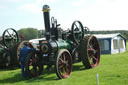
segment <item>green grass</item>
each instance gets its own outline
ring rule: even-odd
[[[81,64],[83,63],[78,63],[73,65],[73,70],[69,78],[65,79],[58,80],[56,75],[54,71],[50,72],[44,71],[41,76],[27,80],[23,79],[21,75],[21,69],[10,70],[6,69],[1,69],[0,72],[0,85],[96,85],[96,75],[98,72],[99,76],[99,85],[128,85],[128,52],[126,52],[124,53],[117,54],[111,55],[103,55],[101,56],[101,60],[99,66],[95,68],[91,69],[89,69],[85,70],[83,65]]]

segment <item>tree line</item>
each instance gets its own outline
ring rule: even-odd
[[[40,38],[44,37],[44,35],[45,31],[43,30],[39,30],[36,28],[21,28],[21,29],[17,31],[20,37],[21,37],[25,40],[36,39],[36,38]]]
[[[24,40],[28,40],[32,39],[41,38],[45,36],[45,30],[39,30],[36,28],[21,28],[21,29],[17,31],[19,35],[19,36],[23,36],[24,38]],[[109,31],[105,30],[107,31],[91,31],[84,33],[87,34],[85,33],[90,34],[106,34],[117,33],[121,33],[121,35],[123,35],[128,41],[128,31],[126,30],[115,30]]]

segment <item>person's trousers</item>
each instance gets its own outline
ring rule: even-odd
[[[24,64],[21,64],[21,68],[22,76],[25,78],[26,77],[24,69]]]

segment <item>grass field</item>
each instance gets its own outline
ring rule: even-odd
[[[117,54],[111,55],[103,55],[101,56],[101,60],[99,66],[95,68],[91,69],[89,69],[85,70],[83,65],[81,64],[83,63],[78,63],[73,65],[73,70],[70,77],[66,79],[64,79],[58,80],[56,75],[54,71],[50,72],[44,71],[41,76],[31,79],[27,80],[23,79],[21,75],[21,70],[19,69],[12,70],[4,69],[0,70],[0,85],[96,85],[96,75],[98,72],[99,76],[99,85],[128,85],[128,52],[126,52],[124,53]]]

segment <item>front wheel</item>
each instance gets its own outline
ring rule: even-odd
[[[0,58],[1,58],[0,61],[0,67],[6,67],[11,66],[11,62],[12,58],[11,52],[9,50],[5,50],[5,51]]]
[[[72,58],[68,50],[64,49],[63,49],[59,51],[58,52],[56,56],[55,66],[56,74],[58,77],[60,79],[69,77],[72,70]]]
[[[30,52],[26,58],[25,63],[25,71],[27,76],[31,78],[34,77],[36,77],[40,75],[43,69],[43,67],[40,63],[39,58],[35,52]]]
[[[10,65],[11,63],[11,53],[8,51],[7,51],[3,54],[4,58],[5,64],[6,67]]]

